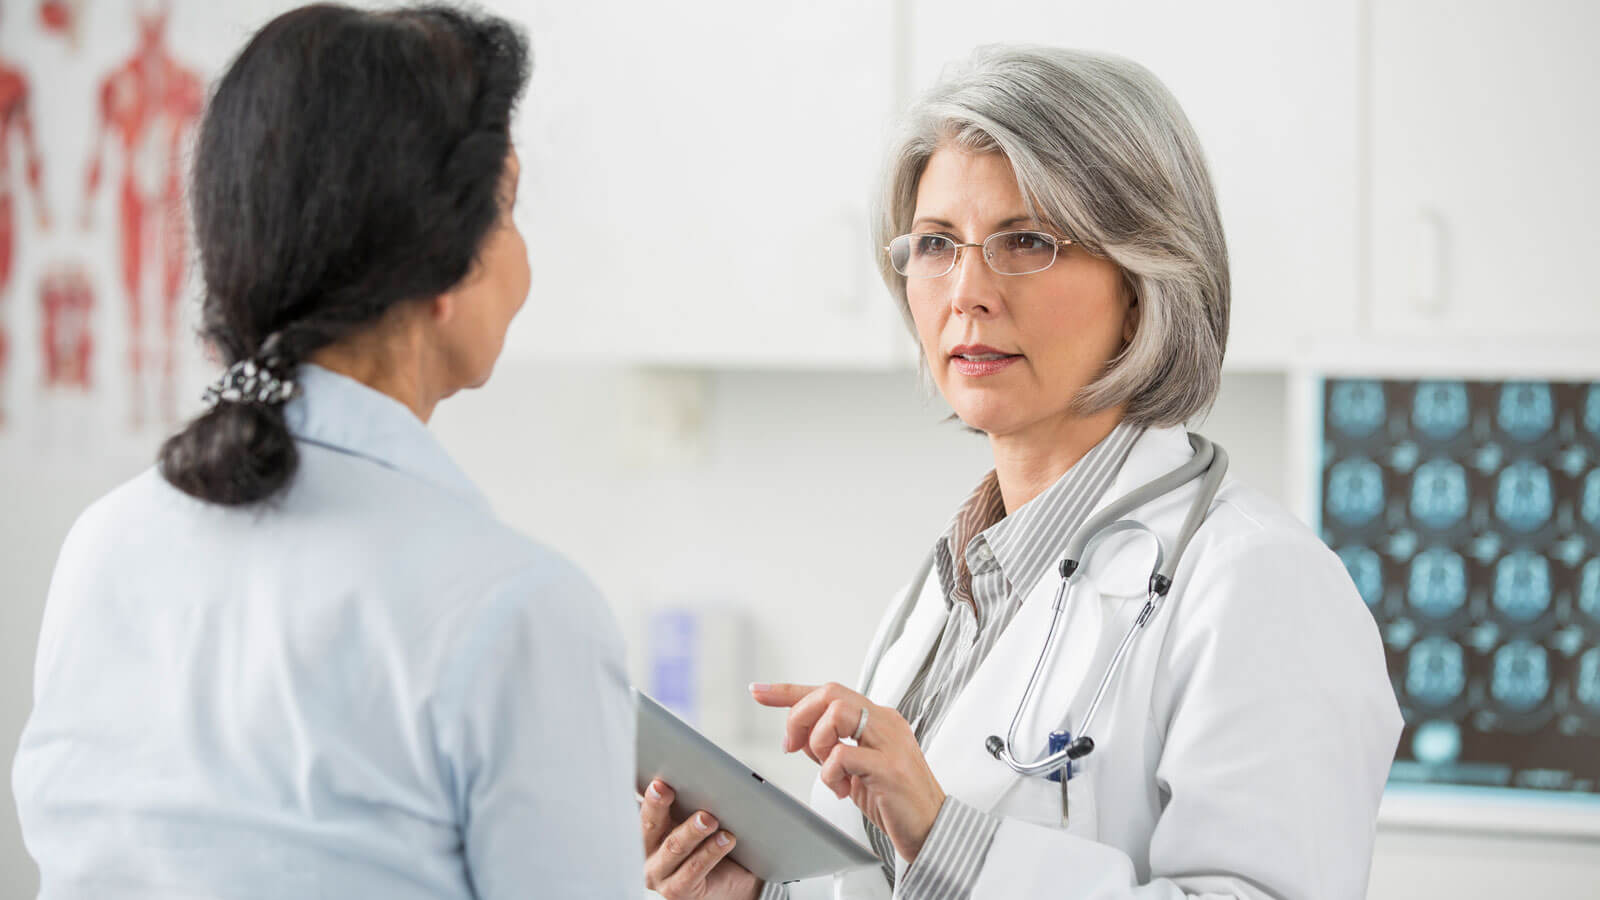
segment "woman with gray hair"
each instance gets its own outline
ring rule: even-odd
[[[1183,428],[1216,398],[1228,328],[1229,272],[1220,216],[1198,141],[1171,94],[1144,68],[1114,57],[1052,48],[988,48],[918,103],[890,160],[879,227],[885,279],[920,345],[930,376],[961,421],[988,436],[995,464],[934,543],[930,561],[880,624],[858,691],[842,686],[752,685],[759,703],[790,708],[784,744],[821,764],[813,806],[879,853],[882,868],[837,876],[837,896],[927,898],[1160,897],[1339,898],[1364,896],[1379,800],[1401,726],[1375,624],[1338,559],[1306,527],[1272,501],[1224,475],[1226,454]],[[671,786],[652,783],[642,806],[648,884],[669,898],[783,896],[725,858],[732,841],[707,810],[678,825],[670,820]],[[1140,488],[1182,472],[1178,487]]]

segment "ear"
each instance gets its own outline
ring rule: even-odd
[[[437,325],[444,325],[452,320],[457,310],[458,300],[453,293],[447,292],[435,296],[425,301],[425,307],[428,319]]]

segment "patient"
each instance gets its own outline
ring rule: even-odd
[[[32,712],[15,759],[14,786],[25,844],[40,868],[43,898],[372,898],[637,897],[643,859],[632,794],[633,718],[617,625],[589,582],[570,563],[508,529],[424,426],[441,400],[489,379],[509,324],[530,290],[526,248],[512,214],[520,168],[509,125],[529,70],[524,38],[505,21],[439,6],[376,12],[312,5],[277,17],[250,40],[217,84],[198,137],[191,193],[204,282],[203,335],[230,367],[207,393],[208,410],[165,444],[158,465],[94,504],[77,522],[62,549],[44,615]]]

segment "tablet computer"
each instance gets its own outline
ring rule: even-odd
[[[661,779],[676,791],[671,814],[680,822],[702,808],[715,815],[722,827],[738,839],[730,857],[759,877],[771,882],[787,882],[880,864],[872,850],[847,835],[795,797],[763,778],[648,696],[634,690],[637,713],[637,790],[642,794],[653,779]]]

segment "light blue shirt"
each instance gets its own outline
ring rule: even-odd
[[[282,497],[252,508],[225,508],[190,499],[150,470],[94,504],[72,528],[57,565],[44,617],[35,674],[34,706],[15,759],[13,781],[25,844],[40,867],[43,898],[372,898],[639,897],[642,855],[633,790],[634,719],[616,622],[590,583],[569,562],[507,529],[415,416],[396,401],[325,369],[306,366],[287,414],[300,454],[299,471]]]

